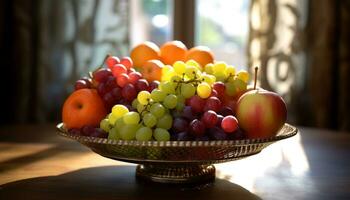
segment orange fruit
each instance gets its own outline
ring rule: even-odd
[[[138,45],[131,50],[130,56],[133,62],[135,67],[139,67],[142,68],[145,63],[149,60],[155,59],[160,60],[160,50],[158,46],[151,42],[147,41]]]
[[[75,128],[81,128],[85,125],[98,126],[100,122],[107,114],[106,109],[102,100],[95,89],[81,89],[73,92],[66,100],[63,106],[62,113],[62,120],[65,125],[66,129]]]
[[[214,58],[213,54],[208,47],[204,46],[197,46],[192,48],[187,52],[185,60],[187,61],[192,59],[199,63],[202,67],[206,67],[204,66],[209,63],[213,63],[214,62]]]
[[[160,49],[160,55],[162,60],[164,64],[172,65],[174,62],[179,61],[184,61],[185,59],[186,54],[187,50],[187,47],[180,41],[174,40],[176,41],[171,41],[164,43]]]
[[[142,68],[142,72],[141,72],[143,76],[146,80],[150,82],[156,80],[160,80],[162,75],[162,69],[164,65],[160,60],[149,60],[144,64]]]

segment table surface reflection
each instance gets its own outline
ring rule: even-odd
[[[210,184],[191,186],[179,186],[159,184],[139,181],[134,177],[135,165],[116,161],[105,158],[93,153],[88,149],[74,141],[59,137],[55,131],[55,125],[49,124],[47,125],[32,125],[8,126],[0,128],[0,199],[124,199],[254,199],[350,199],[350,134],[332,131],[299,127],[300,133],[295,137],[279,142],[268,147],[259,154],[242,160],[215,165],[217,170],[215,183]]]

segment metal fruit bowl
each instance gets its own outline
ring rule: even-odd
[[[215,179],[215,167],[211,164],[221,163],[240,159],[257,154],[263,149],[274,142],[291,137],[297,134],[297,128],[289,124],[285,124],[275,137],[264,139],[225,140],[221,141],[169,141],[165,142],[149,141],[145,142],[137,141],[132,141],[114,140],[102,138],[70,135],[64,127],[63,123],[59,123],[57,127],[59,135],[75,140],[88,147],[93,151],[105,157],[121,161],[139,164],[136,169],[136,173],[137,177],[158,182],[171,183],[188,183],[208,181]]]

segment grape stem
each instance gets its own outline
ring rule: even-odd
[[[257,66],[253,69],[255,70],[254,77],[254,88],[253,88],[255,91],[256,87],[257,81],[258,67]]]

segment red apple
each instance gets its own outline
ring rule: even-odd
[[[287,112],[286,105],[283,99],[277,94],[273,92],[257,89],[259,90],[252,90],[243,94],[239,99],[237,103],[237,110],[236,112],[239,124],[239,125],[246,133],[249,138],[268,138],[276,135],[285,123],[287,116]]]

